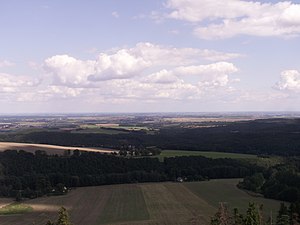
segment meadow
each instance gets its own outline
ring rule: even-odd
[[[219,202],[226,202],[231,208],[238,207],[245,209],[250,201],[265,205],[265,215],[272,211],[274,215],[280,205],[278,201],[251,196],[242,190],[237,189],[236,185],[240,179],[223,179],[202,182],[184,183],[175,183],[171,182],[157,183],[129,184],[79,188],[72,190],[69,194],[61,196],[44,197],[23,202],[34,210],[24,214],[4,216],[0,216],[0,225],[22,225],[29,224],[44,225],[48,219],[54,220],[57,215],[57,211],[61,205],[66,207],[70,213],[71,219],[74,225],[83,225],[120,224],[124,225],[141,224],[149,225],[160,224],[172,225],[181,224],[209,224],[210,217],[216,212]]]
[[[254,159],[258,157],[255,155],[246,154],[236,153],[216,152],[210,151],[195,151],[175,150],[163,150],[160,155],[156,156],[157,157],[158,157],[160,161],[163,161],[164,158],[172,157],[189,156],[204,156],[204,157],[216,159],[217,158],[224,158],[243,159]]]

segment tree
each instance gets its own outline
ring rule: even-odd
[[[281,216],[277,218],[276,225],[290,225],[290,217],[287,215],[281,215]]]
[[[56,225],[54,223],[49,220],[48,220],[46,224],[47,225]]]
[[[227,206],[223,203],[221,203],[220,202],[218,211],[215,215],[211,220],[211,225],[230,225],[231,223],[230,219],[230,215],[229,215]]]
[[[55,225],[72,225],[72,223],[70,221],[69,216],[67,210],[63,207],[61,207],[59,211],[59,216],[57,222],[56,221]]]
[[[262,220],[260,216],[260,214],[256,207],[254,203],[249,203],[249,204],[246,214],[244,222],[244,225],[262,225]]]
[[[16,200],[15,198],[16,202],[20,202],[22,199],[22,195],[21,191],[18,191],[17,195],[16,196]]]
[[[236,225],[243,225],[244,219],[242,214],[240,214],[237,208],[234,208],[233,215],[233,224]]]
[[[297,203],[292,203],[290,204],[288,212],[289,212],[290,220],[290,224],[293,225],[300,225],[300,204],[299,202]]]

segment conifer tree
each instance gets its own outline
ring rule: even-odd
[[[249,203],[249,204],[246,214],[244,222],[244,225],[261,225],[261,219],[258,211],[254,203]]]
[[[72,225],[72,223],[70,221],[69,216],[67,210],[63,207],[61,207],[59,211],[59,216],[57,221],[55,225]]]

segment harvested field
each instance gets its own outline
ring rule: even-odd
[[[65,150],[76,150],[94,152],[107,153],[118,152],[118,150],[108,149],[103,148],[101,149],[95,148],[75,147],[62,146],[43,144],[33,144],[25,143],[5,142],[0,142],[0,151],[11,150],[22,150],[33,153],[37,150],[42,150],[47,152],[47,154],[54,154],[63,155]]]
[[[21,215],[0,216],[0,225],[26,225],[30,224],[45,225],[48,219],[55,220],[59,207],[64,205],[68,210],[74,225],[99,225],[104,224],[141,225],[157,225],[159,224],[172,225],[209,224],[210,217],[216,212],[219,202],[225,201],[231,206],[237,206],[243,208],[247,207],[249,201],[253,201],[265,204],[265,212],[277,211],[279,206],[279,202],[262,198],[255,198],[240,190],[235,187],[239,179],[230,179],[226,180],[215,180],[207,182],[181,183],[173,183],[169,182],[163,183],[133,184],[113,185],[94,187],[77,188],[64,196],[58,196],[46,197],[25,201],[24,203],[32,207],[34,211]]]
[[[112,192],[103,211],[98,220],[100,224],[114,223],[119,222],[149,220],[149,215],[141,187],[140,185],[125,185],[123,186],[117,185],[115,186],[111,186]]]

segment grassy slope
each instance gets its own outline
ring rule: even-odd
[[[279,202],[274,200],[251,196],[244,191],[237,188],[236,185],[239,181],[239,179],[221,179],[217,180],[214,180],[202,182],[187,183],[183,184],[190,190],[209,204],[215,207],[218,207],[219,202],[223,202],[228,203],[230,208],[232,209],[236,207],[243,210],[247,208],[249,202],[253,202],[259,204],[263,204],[266,213],[273,211],[273,214],[278,211],[279,207]]]
[[[35,211],[22,215],[0,216],[0,225],[18,225],[29,224],[44,225],[48,219],[54,220],[57,215],[57,211],[60,206],[65,206],[69,212],[74,225],[120,224],[124,225],[141,224],[147,225],[158,224],[174,225],[178,224],[208,224],[211,215],[215,214],[219,202],[224,201],[228,202],[230,206],[246,207],[249,201],[255,201],[263,203],[266,207],[268,213],[270,210],[277,211],[279,202],[260,198],[255,198],[248,195],[234,186],[239,181],[236,179],[232,180],[215,180],[208,182],[183,183],[173,183],[169,182],[165,183],[134,184],[114,185],[95,187],[78,188],[65,196],[57,196],[41,198],[27,201],[26,204],[32,207]]]
[[[1,208],[0,209],[0,215],[4,215],[21,214],[30,212],[34,209],[30,206],[25,204],[17,203],[14,203],[7,205]]]

